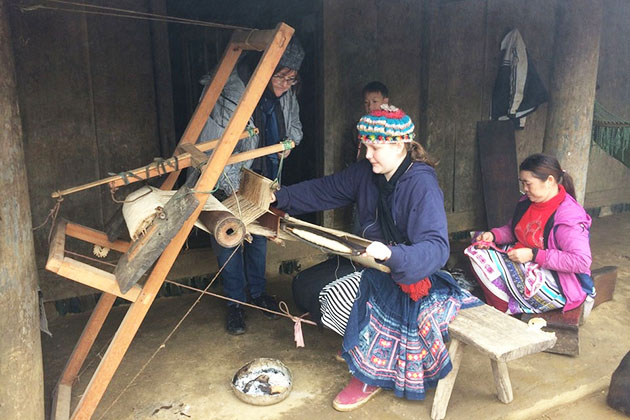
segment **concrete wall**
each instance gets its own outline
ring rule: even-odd
[[[15,10],[11,17],[22,122],[24,132],[25,154],[34,227],[42,223],[55,203],[50,197],[51,192],[107,177],[109,172],[118,172],[147,164],[160,154],[160,131],[154,72],[154,57],[157,51],[151,35],[157,28],[146,21],[40,10],[22,13]],[[59,216],[100,230],[117,207],[106,186],[72,194],[63,200]],[[49,224],[34,232],[38,268],[45,299],[50,300],[93,291],[68,280],[57,277],[43,269],[48,253]],[[152,11],[150,1],[124,0],[102,0],[102,5],[147,11]],[[168,126],[168,109],[162,117],[163,127]],[[89,247],[76,248],[84,254],[92,253]],[[120,191],[119,198],[125,197]]]

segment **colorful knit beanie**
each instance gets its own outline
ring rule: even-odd
[[[369,114],[362,117],[357,124],[358,138],[362,143],[377,144],[403,142],[411,142],[415,136],[413,132],[415,127],[409,116],[395,106],[383,104],[380,110],[373,111]]]

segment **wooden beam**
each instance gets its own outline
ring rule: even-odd
[[[64,385],[72,385],[78,375],[79,371],[83,364],[96,338],[116,299],[115,295],[107,293],[103,293],[100,298],[89,319],[65,367],[59,382]]]
[[[45,268],[50,271],[57,273],[64,260],[65,241],[66,233],[66,227],[68,222],[64,219],[59,219],[53,230],[49,247],[49,254]]]
[[[99,180],[51,193],[51,198],[59,198],[69,194],[81,191],[98,186],[108,184],[112,187],[116,187],[162,175],[175,171],[175,168],[182,169],[194,165],[190,153],[181,153],[174,156],[161,162],[159,168],[157,163],[152,166],[148,165],[124,172],[126,178],[120,175],[115,175]],[[197,149],[201,151],[206,151],[214,149],[218,145],[219,139],[215,139],[210,141],[198,144]],[[239,139],[247,138],[258,133],[258,129],[244,131]]]
[[[122,298],[131,302],[135,302],[141,292],[141,288],[137,285],[133,286],[127,293],[122,293],[115,278],[114,274],[108,272],[76,260],[69,258],[64,258],[56,273],[61,276],[93,288]]]
[[[122,253],[126,252],[130,245],[129,241],[117,240],[114,242],[109,241],[107,235],[103,232],[71,222],[65,222],[65,235],[93,244],[109,248]]]
[[[257,30],[256,29],[249,31],[236,31],[233,35],[231,41],[234,47],[244,50],[250,50],[263,51],[272,40],[275,34],[275,30]]]
[[[286,150],[284,144],[276,144],[269,146],[263,147],[232,155],[228,160],[227,165],[238,163]],[[127,183],[122,177],[117,176],[108,184],[113,188],[147,179],[147,171],[144,167],[131,171],[135,176],[126,178]],[[166,162],[172,159],[178,159],[178,166],[179,170],[193,166],[193,160],[191,154],[185,153],[165,161]],[[166,165],[160,170],[153,166],[148,172],[149,178],[161,175],[165,173],[173,173],[175,169],[174,165]],[[290,150],[295,147],[295,144],[292,140],[289,145]],[[204,150],[200,147],[196,147],[200,150]],[[218,144],[218,140],[214,145]]]

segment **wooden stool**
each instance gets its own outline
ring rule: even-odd
[[[489,357],[499,400],[507,404],[513,400],[513,394],[506,362],[513,360],[548,349],[555,344],[556,338],[554,334],[531,328],[526,324],[485,304],[474,308],[462,310],[448,327],[451,340],[449,351],[452,363],[452,370],[447,376],[438,382],[432,407],[431,419],[436,420],[444,419],[450,397],[462,360],[464,348],[469,345]]]

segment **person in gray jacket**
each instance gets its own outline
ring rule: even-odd
[[[297,38],[292,38],[283,55],[246,128],[259,128],[259,134],[240,140],[236,145],[233,153],[239,153],[274,144],[290,139],[298,146],[303,136],[296,93],[300,78],[298,72],[304,57],[304,52]],[[222,248],[213,239],[213,249],[218,258],[219,268],[226,264],[222,272],[224,291],[229,298],[242,302],[246,302],[248,292],[252,303],[258,306],[278,311],[278,305],[274,297],[267,294],[265,274],[267,241],[265,237],[253,235],[253,241],[249,243],[245,242],[231,259],[235,248]],[[234,112],[242,96],[260,56],[258,53],[248,53],[240,59],[228,80],[200,135],[198,142],[202,143],[220,137]],[[251,169],[272,180],[278,179],[281,159],[288,157],[290,149],[280,153],[226,166],[218,182],[216,196],[221,200],[239,189],[242,168]],[[243,307],[239,303],[229,302],[226,326],[228,333],[236,335],[244,333],[246,328]],[[266,316],[275,319],[276,315],[263,311]],[[203,78],[207,85],[210,78]]]

